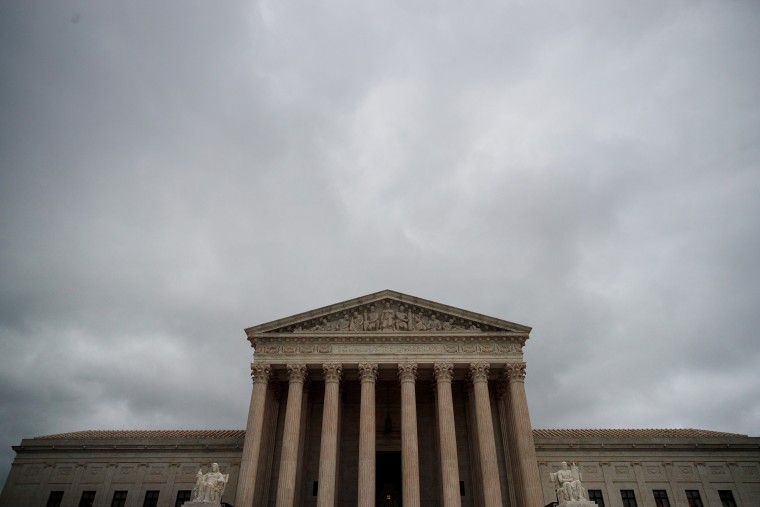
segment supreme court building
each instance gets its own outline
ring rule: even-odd
[[[306,477],[317,493],[317,505],[326,507],[346,498],[346,505],[374,506],[377,500],[400,499],[399,505],[414,507],[422,504],[459,507],[467,490],[484,506],[501,506],[511,490],[519,505],[544,506],[524,386],[525,368],[522,351],[530,331],[528,327],[387,291],[247,329],[246,333],[255,350],[252,396],[235,506],[264,505],[269,497],[276,497],[276,505],[299,505]],[[274,450],[264,436],[276,433]]]
[[[531,331],[529,327],[387,290],[246,329],[253,350],[251,402],[245,431],[86,431],[23,439],[0,499],[0,507],[31,505],[73,507],[90,504],[99,506],[172,507],[188,500],[198,469],[215,461],[231,477],[222,501],[236,507],[345,506],[376,507],[544,507],[557,499],[549,475],[563,461],[577,463],[590,498],[603,506],[621,507],[642,506],[760,506],[760,438],[701,430],[533,430],[524,385],[527,371],[522,352]]]

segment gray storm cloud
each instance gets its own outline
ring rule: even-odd
[[[760,297],[760,173],[760,78],[758,8],[754,2],[596,2],[557,4],[506,2],[466,4],[243,2],[71,2],[11,1],[0,4],[0,401],[0,472],[5,476],[13,454],[9,447],[24,437],[82,429],[129,428],[243,428],[249,394],[247,326],[388,288],[535,327],[526,349],[532,421],[535,427],[690,427],[758,434],[760,346],[755,338]],[[202,387],[210,382],[224,387],[221,397]]]

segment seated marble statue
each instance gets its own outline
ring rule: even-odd
[[[550,479],[555,485],[557,498],[561,503],[573,500],[578,501],[587,499],[586,491],[581,484],[581,477],[579,469],[574,462],[571,469],[568,469],[567,462],[561,462],[562,468],[556,472],[550,474]]]
[[[219,472],[219,467],[217,463],[212,463],[211,470],[204,475],[200,469],[197,474],[196,486],[193,491],[192,498],[192,502],[211,502],[220,504],[224,490],[229,478],[229,474],[223,474]]]

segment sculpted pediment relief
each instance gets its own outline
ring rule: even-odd
[[[369,332],[457,331],[480,332],[484,330],[497,331],[498,329],[474,321],[423,309],[412,305],[407,305],[389,298],[374,304],[363,305],[352,310],[347,310],[293,326],[289,331],[296,332]]]
[[[491,333],[496,332],[529,333],[531,328],[517,324],[489,317],[392,291],[383,291],[378,293],[369,295],[247,329],[248,335],[267,333],[401,333]]]

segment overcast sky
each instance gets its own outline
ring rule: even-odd
[[[534,327],[526,351],[528,396],[534,428],[691,427],[758,435],[760,426],[760,112],[760,3],[749,1],[534,2],[388,1],[53,1],[11,0],[0,2],[0,472],[4,480],[16,445],[25,437],[83,429],[244,428],[251,386],[244,328],[387,288]]]

